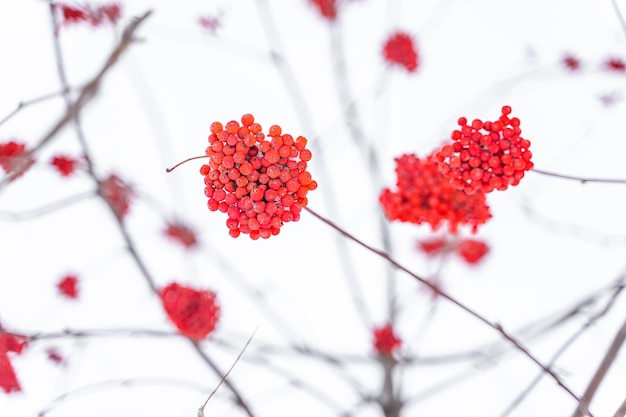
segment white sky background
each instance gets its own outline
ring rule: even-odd
[[[307,114],[300,113],[272,60],[258,1],[131,1],[123,2],[124,18],[119,29],[79,26],[62,29],[61,39],[70,85],[78,87],[96,74],[130,18],[154,10],[138,31],[143,42],[133,44],[106,77],[97,97],[80,114],[99,175],[116,172],[146,197],[134,202],[126,222],[141,254],[160,287],[174,281],[217,291],[223,313],[218,328],[203,349],[226,370],[255,327],[260,329],[230,378],[258,416],[330,416],[339,414],[324,401],[289,385],[282,371],[323,391],[344,410],[360,416],[381,416],[375,405],[360,406],[355,390],[336,369],[310,358],[260,354],[262,347],[302,344],[333,354],[362,356],[363,362],[345,367],[374,396],[382,379],[371,348],[370,327],[387,321],[385,263],[350,242],[348,246],[370,318],[358,315],[338,257],[336,233],[307,213],[267,241],[229,238],[223,213],[209,213],[196,160],[167,175],[163,169],[187,157],[204,154],[211,121],[226,122],[251,112],[264,128],[280,123],[284,132],[308,137],[314,153],[311,171],[321,186],[309,195],[310,206],[376,247],[381,247],[377,224],[380,211],[377,189],[343,119],[334,78],[330,27],[305,0],[268,1],[287,61],[306,100]],[[404,153],[428,154],[450,134],[458,117],[494,119],[503,104],[511,105],[530,144],[536,168],[574,175],[625,179],[626,75],[604,71],[601,64],[610,57],[626,57],[626,36],[610,1],[518,1],[474,0],[407,1],[357,0],[348,3],[339,21],[349,78],[368,140],[375,144],[386,186],[394,187],[394,158]],[[85,172],[63,180],[46,163],[54,153],[79,154],[76,132],[68,125],[38,156],[39,164],[0,193],[0,320],[9,330],[25,333],[104,329],[173,329],[123,246],[118,229],[103,203],[94,199],[28,221],[9,221],[5,214],[31,210],[93,188]],[[440,275],[446,289],[462,302],[514,333],[524,326],[562,313],[586,296],[613,283],[624,267],[626,239],[626,188],[620,185],[581,184],[528,173],[518,188],[488,195],[493,217],[478,233],[493,249],[482,265],[471,268],[450,257]],[[0,416],[35,416],[63,393],[75,393],[50,411],[48,416],[191,416],[219,380],[183,339],[133,336],[46,340],[33,343],[13,361],[24,392],[0,397]],[[406,398],[417,397],[404,415],[497,417],[540,370],[512,348],[505,355],[445,364],[411,366],[397,376]],[[0,119],[20,102],[59,90],[48,4],[40,0],[0,0]],[[404,342],[401,355],[429,357],[475,350],[501,340],[497,333],[441,300],[432,314],[432,301],[408,275],[396,273],[400,313],[396,327]],[[608,315],[595,325],[559,360],[555,370],[580,396],[626,314],[626,302],[620,298]],[[64,113],[64,101],[58,98],[28,107],[0,127],[0,143],[15,137],[34,145]],[[546,377],[512,416],[567,416],[574,410],[575,402]],[[432,235],[427,225],[391,224],[395,258],[427,278],[438,266],[414,250],[415,239]],[[398,28],[416,35],[421,64],[416,74],[385,66],[379,51],[386,36]],[[596,416],[611,416],[625,397],[626,365],[622,354],[615,362],[590,408]],[[606,301],[606,297],[567,324],[541,337],[521,340],[544,362]],[[163,238],[164,217],[183,219],[199,233],[202,247],[188,253]],[[80,298],[72,303],[57,296],[55,283],[67,271],[80,275]],[[242,415],[224,386],[206,409],[207,416]],[[196,24],[201,15],[222,15],[216,37]],[[566,72],[560,62],[567,52],[579,57],[583,65],[579,73]],[[46,349],[55,346],[66,356],[68,365],[60,368],[46,359]],[[613,93],[619,100],[605,107],[598,97]],[[268,312],[268,305],[291,330],[287,333]],[[333,178],[330,182],[320,180],[321,163]],[[326,203],[332,194],[340,208],[331,212]],[[122,379],[134,381],[130,386],[100,383]],[[257,361],[269,357],[271,366]]]

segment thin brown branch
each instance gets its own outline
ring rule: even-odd
[[[5,123],[17,114],[22,110],[29,106],[60,96],[67,92],[63,90],[44,95],[31,99],[19,102],[15,109],[8,113],[4,118],[0,119],[0,126]]]
[[[67,207],[95,196],[97,195],[94,191],[87,191],[46,205],[34,209],[17,212],[0,212],[0,220],[17,221],[22,221],[34,219]]]
[[[535,169],[534,168],[530,171],[542,175],[568,180],[572,180],[580,182],[583,184],[591,182],[602,183],[626,184],[626,179],[621,179],[599,178],[588,178],[568,175],[556,173]]]
[[[68,122],[74,119],[83,107],[96,95],[102,80],[105,75],[118,61],[121,56],[131,43],[135,41],[134,35],[139,26],[150,16],[151,11],[148,11],[132,22],[125,28],[121,39],[108,58],[105,64],[95,77],[82,88],[78,97],[67,109],[65,114],[39,142],[24,155],[24,162],[16,166],[14,170],[0,181],[0,189],[14,179],[23,173],[29,164],[30,157],[40,150],[54,138]]]
[[[583,395],[579,401],[579,404],[571,417],[582,417],[589,413],[588,408],[589,405],[601,383],[604,379],[609,369],[613,363],[626,338],[626,320],[616,334],[603,359],[588,385]]]
[[[622,402],[620,406],[613,415],[613,417],[622,417],[626,416],[626,397],[623,402]]]
[[[328,219],[327,219],[306,206],[305,210],[335,230],[348,239],[382,258],[398,269],[408,274],[422,284],[426,286],[443,298],[494,330],[511,343],[518,350],[538,366],[546,373],[566,392],[580,404],[580,399],[559,377],[553,370],[539,360],[514,337],[504,330],[500,324],[494,323],[489,320],[447,293],[402,265],[383,251],[376,249],[357,238]]]

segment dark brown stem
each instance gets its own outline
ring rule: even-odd
[[[192,160],[200,159],[204,158],[208,158],[208,156],[204,155],[202,156],[198,156],[189,158],[182,161],[170,168],[166,168],[166,173],[172,172],[175,169],[181,165]]]
[[[399,263],[383,251],[376,249],[357,238],[328,219],[325,218],[306,206],[305,210],[335,230],[348,239],[384,259],[396,268],[408,274],[422,284],[425,285],[444,299],[448,301],[494,330],[511,343],[522,353],[556,381],[558,385],[580,404],[580,399],[559,377],[554,371],[540,361],[514,337],[504,330],[500,324],[492,322],[441,289],[437,287]]]

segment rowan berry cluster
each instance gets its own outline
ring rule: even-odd
[[[451,138],[453,143],[445,145],[434,154],[434,159],[437,163],[442,174],[450,178],[451,184],[456,188],[470,194],[481,192],[486,193],[496,190],[505,190],[510,185],[514,186],[518,184],[525,172],[533,168],[532,154],[529,149],[530,141],[522,138],[519,119],[510,117],[511,107],[503,106],[501,115],[497,121],[482,121],[476,118],[470,125],[465,117],[459,118],[458,123],[461,129],[452,131]]]
[[[10,360],[9,353],[21,354],[28,341],[25,337],[4,332],[0,327],[0,387],[6,393],[16,392],[21,390],[21,388]]]
[[[373,330],[373,334],[374,338],[373,343],[374,349],[380,354],[386,356],[390,356],[401,347],[402,340],[396,335],[391,325],[385,325],[385,326],[376,328]]]
[[[173,223],[168,223],[164,231],[164,234],[173,241],[178,243],[187,249],[197,246],[198,242],[196,237],[196,233],[188,226],[179,222],[171,222]]]
[[[35,162],[33,158],[29,156],[26,150],[26,144],[12,140],[5,143],[0,143],[0,166],[7,174],[11,174],[14,170],[19,169],[20,171],[18,175],[13,178],[19,177],[31,167]]]
[[[317,188],[317,184],[307,170],[307,163],[312,157],[310,150],[306,149],[307,139],[301,136],[294,139],[290,134],[283,134],[280,126],[276,125],[271,126],[266,137],[260,124],[255,123],[253,115],[247,114],[241,118],[241,124],[236,121],[230,121],[224,126],[219,122],[215,122],[210,126],[209,147],[205,150],[210,162],[201,167],[200,172],[205,178],[205,194],[208,198],[208,208],[212,211],[220,211],[228,214],[226,224],[232,237],[238,237],[241,233],[248,234],[252,239],[265,238],[278,234],[284,223],[299,220],[302,209],[308,204],[307,193]]]
[[[159,294],[165,310],[168,316],[182,334],[194,340],[200,340],[206,337],[214,330],[219,319],[221,310],[216,301],[216,294],[208,290],[198,290],[191,288],[182,286],[176,283],[173,283],[160,290]]]
[[[413,39],[409,34],[402,32],[396,32],[388,38],[383,47],[383,54],[386,61],[394,65],[399,65],[405,68],[409,72],[415,72],[418,66],[418,57]]]
[[[130,202],[131,198],[134,194],[133,189],[115,174],[110,174],[106,179],[100,182],[99,193],[112,207],[117,217],[122,220],[128,214],[130,207]]]
[[[457,233],[459,225],[469,225],[475,233],[479,224],[484,224],[491,216],[484,194],[480,192],[470,195],[453,187],[448,178],[441,173],[433,157],[429,156],[422,160],[415,155],[407,154],[396,159],[397,191],[384,189],[380,196],[379,200],[388,219],[418,224],[429,223],[434,231],[446,222],[450,233]]]
[[[457,254],[466,262],[471,265],[479,263],[489,251],[489,246],[482,241],[474,239],[447,239],[444,237],[436,237],[423,240],[417,241],[417,248],[428,256],[431,257],[444,253],[453,252]]]
[[[54,155],[50,161],[50,164],[55,167],[62,177],[67,177],[73,174],[79,161],[71,157],[62,155]]]

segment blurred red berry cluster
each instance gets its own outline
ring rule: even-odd
[[[54,155],[50,161],[50,164],[55,167],[62,177],[66,177],[71,176],[75,171],[77,163],[78,165],[78,160],[74,159],[74,158],[62,155]]]
[[[24,337],[4,332],[0,327],[0,387],[7,393],[13,392],[22,390],[10,361],[9,353],[13,353],[20,354],[27,344],[27,339]]]
[[[19,174],[14,179],[20,176],[34,164],[34,159],[27,153],[25,144],[13,140],[4,143],[0,143],[0,166],[7,174],[11,174],[14,170],[19,169]]]
[[[189,249],[195,247],[198,243],[195,232],[191,228],[186,225],[179,222],[171,222],[173,223],[168,223],[164,231],[164,234],[173,241],[181,245],[185,248]]]
[[[476,193],[469,195],[451,185],[449,178],[443,175],[440,171],[432,156],[421,159],[415,155],[404,155],[396,159],[397,190],[384,189],[380,195],[379,200],[388,219],[418,224],[427,223],[434,230],[438,229],[442,224],[447,223],[450,233],[457,233],[459,225],[469,225],[474,232],[479,225],[485,223],[491,216],[484,193]]]
[[[316,7],[323,18],[333,22],[337,18],[337,0],[310,0],[310,3]]]
[[[201,167],[200,172],[205,178],[205,193],[208,198],[208,206],[211,211],[220,211],[228,214],[228,218],[226,224],[232,237],[238,237],[240,233],[249,234],[252,239],[265,238],[278,234],[284,223],[299,220],[301,210],[308,204],[307,193],[317,188],[317,184],[307,170],[307,163],[312,157],[310,150],[306,149],[307,139],[301,136],[295,139],[290,134],[283,134],[280,126],[276,125],[271,126],[266,137],[260,124],[255,123],[253,115],[247,114],[242,117],[242,126],[236,121],[230,121],[224,126],[219,122],[215,122],[211,125],[210,146],[205,150],[210,162]]]
[[[409,72],[413,72],[417,69],[419,62],[413,38],[409,34],[402,32],[396,32],[388,38],[383,47],[383,53],[385,60],[391,64],[402,66]]]
[[[52,6],[58,11],[61,20],[60,23],[61,26],[66,26],[74,24],[86,23],[94,27],[100,26],[105,23],[116,24],[121,17],[122,11],[121,7],[118,3],[112,2],[95,7],[88,5],[72,5],[60,3],[56,3]]]
[[[128,214],[130,207],[130,200],[134,193],[131,187],[122,180],[115,174],[110,174],[106,179],[100,182],[99,193],[111,206],[119,219],[123,219]]]
[[[76,299],[78,296],[78,280],[77,276],[73,275],[66,275],[58,282],[57,287],[60,293],[66,297],[72,299]]]
[[[194,340],[201,340],[210,334],[215,328],[220,315],[220,308],[216,301],[216,293],[206,290],[198,290],[172,283],[162,289],[159,293],[161,299],[165,310],[168,316],[182,334]]]
[[[448,177],[455,188],[463,190],[468,194],[473,194],[479,191],[486,193],[496,190],[506,190],[509,185],[517,185],[523,176],[525,172],[533,168],[532,154],[529,148],[531,142],[521,137],[520,120],[514,117],[510,119],[511,108],[503,105],[501,117],[494,122],[475,119],[469,126],[466,118],[462,117],[457,121],[461,129],[453,131],[451,137],[453,143],[445,145],[438,151],[434,153],[434,157],[442,173]]]
[[[396,335],[391,325],[384,325],[386,326],[374,328],[373,333],[373,344],[375,351],[381,355],[387,356],[391,356],[395,352],[401,347],[402,340]]]
[[[467,263],[473,265],[479,263],[489,251],[489,246],[482,241],[475,239],[453,239],[449,240],[444,237],[437,237],[417,241],[417,248],[428,256],[435,256],[441,253],[445,253],[453,251],[463,258]]]

